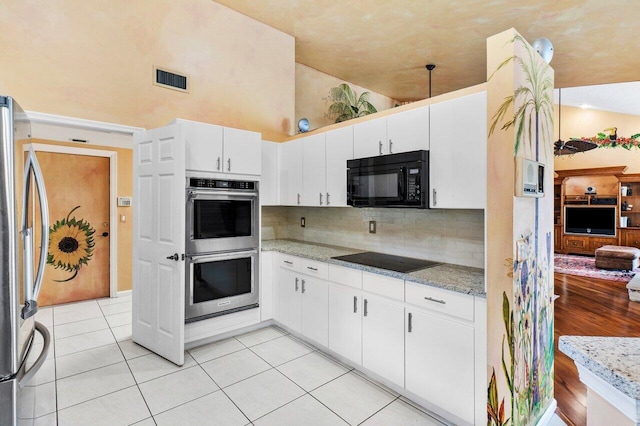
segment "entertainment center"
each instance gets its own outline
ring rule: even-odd
[[[557,170],[554,185],[554,248],[557,253],[594,255],[595,250],[605,245],[628,246],[640,248],[640,174],[624,174],[626,166],[565,170]]]

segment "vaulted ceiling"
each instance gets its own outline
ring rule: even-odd
[[[555,71],[556,87],[570,87],[640,80],[640,3],[635,0],[520,0],[353,0],[347,1],[313,0],[215,0],[219,3],[295,37],[296,61],[326,73],[402,101],[428,98],[428,71],[424,68],[427,63],[437,64],[432,76],[432,96],[486,81],[486,38],[512,27],[516,28],[530,43],[541,36],[552,40],[555,52],[551,64]]]

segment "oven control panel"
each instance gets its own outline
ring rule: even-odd
[[[195,178],[189,178],[189,187],[194,188],[228,189],[237,190],[256,190],[256,181],[246,181],[224,180],[215,179]]]

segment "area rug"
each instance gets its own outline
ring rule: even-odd
[[[595,267],[595,258],[588,256],[567,255],[561,254],[555,254],[555,262],[554,269],[556,273],[563,273],[573,275],[597,278],[600,279],[624,282],[628,282],[636,273],[640,273],[640,268],[637,268],[633,271],[609,270],[599,269]]]

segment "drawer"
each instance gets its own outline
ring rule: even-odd
[[[290,255],[284,254],[280,254],[278,258],[278,265],[283,268],[298,272],[301,270],[301,263],[302,259],[298,257]]]
[[[362,289],[362,271],[357,269],[353,268],[344,267],[332,264],[329,264],[329,280],[333,282],[341,284],[354,288],[358,289]]]
[[[574,249],[581,249],[586,250],[587,248],[587,239],[585,238],[565,238],[564,243],[564,247],[567,249],[573,248]]]
[[[404,301],[404,280],[379,274],[363,271],[362,282],[362,286],[363,290],[372,293],[387,297],[401,301]]]
[[[410,282],[406,282],[405,286],[406,298],[406,303],[421,307],[429,310],[443,313],[470,321],[474,321],[474,297],[467,294],[458,293],[430,286]]]
[[[323,262],[307,259],[300,259],[299,264],[300,262],[301,267],[300,272],[304,274],[316,277],[320,279],[327,280],[329,275],[327,262]]]

